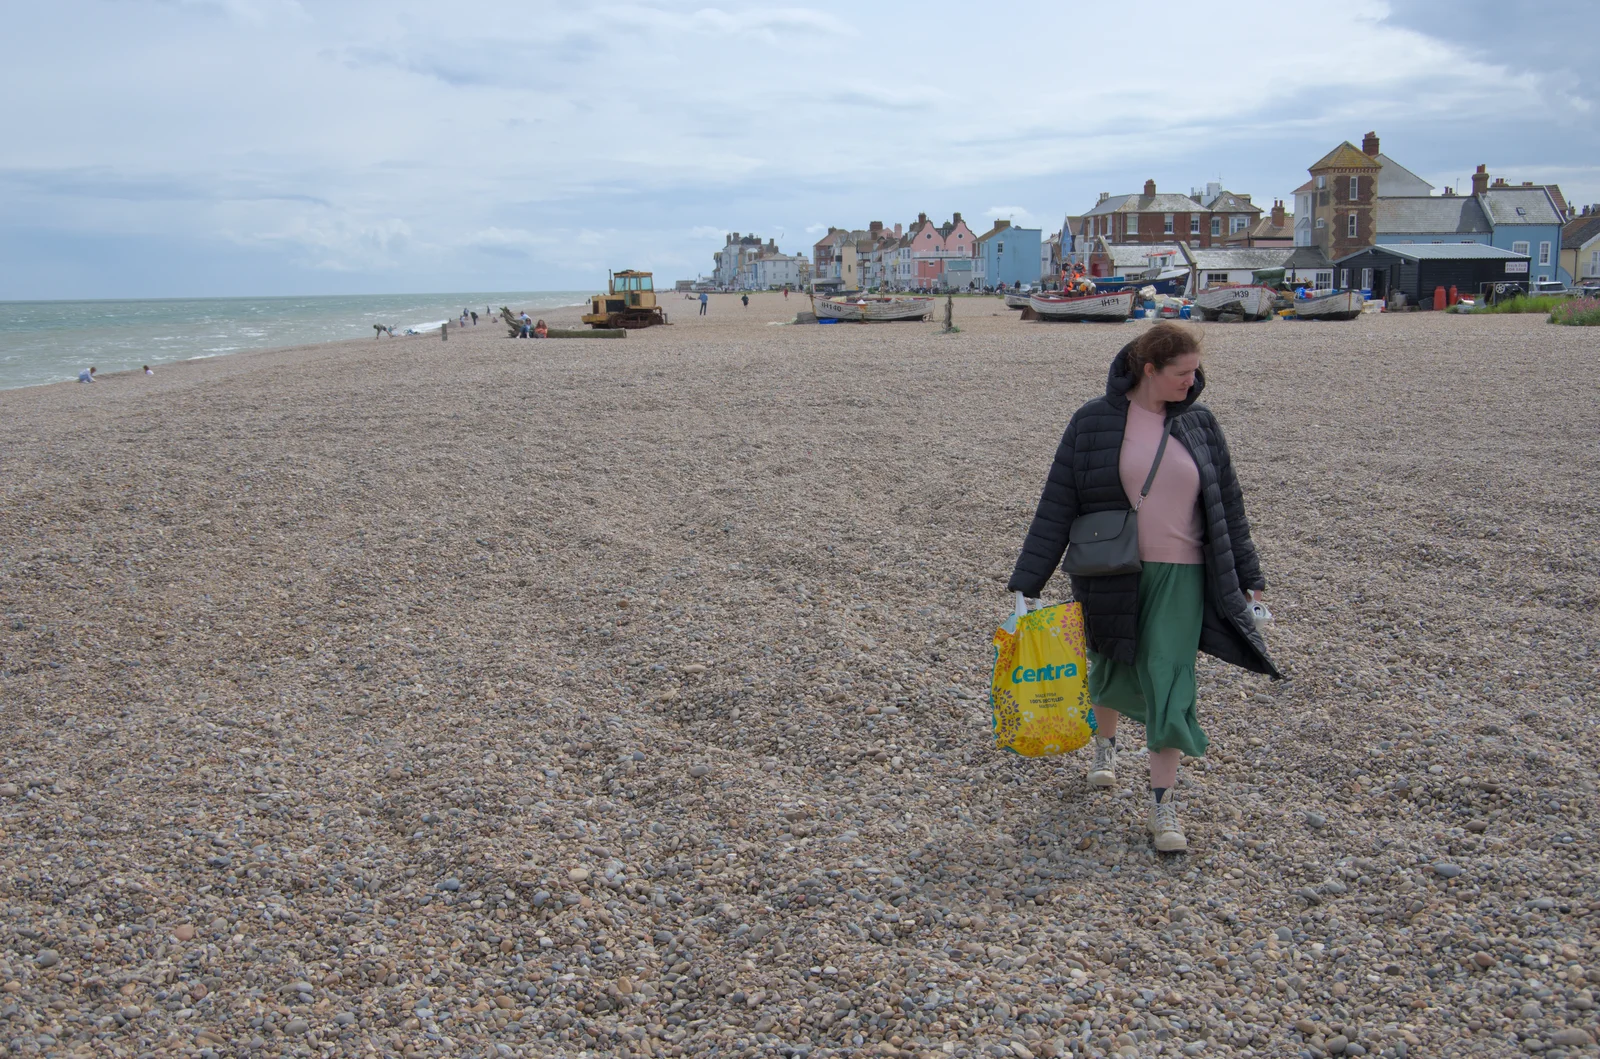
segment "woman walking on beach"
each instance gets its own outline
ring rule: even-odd
[[[1163,321],[1123,348],[1110,364],[1105,394],[1084,404],[1069,420],[1008,587],[1037,598],[1067,551],[1069,526],[1082,514],[1133,509],[1148,481],[1148,492],[1137,506],[1138,573],[1070,578],[1073,595],[1083,606],[1089,654],[1088,688],[1098,724],[1089,782],[1097,787],[1115,784],[1118,719],[1125,715],[1144,726],[1149,751],[1151,799],[1148,827],[1160,852],[1188,849],[1173,795],[1181,755],[1203,756],[1209,742],[1197,719],[1196,655],[1199,650],[1252,671],[1279,677],[1252,618],[1250,599],[1258,599],[1265,588],[1229,451],[1218,423],[1209,408],[1196,402],[1205,385],[1198,332]]]

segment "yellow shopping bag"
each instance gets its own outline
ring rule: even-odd
[[[1056,755],[1080,749],[1088,743],[1097,727],[1087,693],[1087,662],[1082,607],[1076,601],[1027,612],[1019,594],[1017,615],[994,632],[994,667],[991,686],[992,719],[997,748],[1026,757]]]

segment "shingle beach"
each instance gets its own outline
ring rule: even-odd
[[[1103,386],[1109,358],[1144,326],[1025,324],[994,299],[956,299],[954,335],[933,324],[786,326],[805,299],[665,301],[674,324],[614,340],[510,341],[500,325],[170,364],[157,374],[0,392],[0,1050],[22,1055],[567,1056],[1320,1056],[1593,1055],[1600,965],[1600,676],[1600,352],[1590,332],[1530,316],[1370,315],[1350,323],[1208,324],[1205,397],[1227,432],[1269,584],[1269,646],[1289,679],[1277,684],[1203,660],[1201,717],[1213,751],[1180,771],[1189,855],[1158,858],[1144,831],[1144,754],[1124,755],[1117,788],[1088,787],[1087,756],[1023,761],[993,751],[987,701],[990,634],[1011,608],[1004,587],[1066,417]]]

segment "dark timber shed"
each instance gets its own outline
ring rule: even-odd
[[[1374,245],[1334,261],[1335,285],[1341,289],[1371,289],[1374,299],[1391,299],[1396,292],[1403,292],[1410,303],[1428,305],[1437,287],[1456,287],[1462,296],[1484,295],[1498,286],[1512,285],[1526,291],[1529,277],[1529,255],[1479,243],[1408,243]]]

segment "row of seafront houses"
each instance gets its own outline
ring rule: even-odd
[[[1279,202],[1266,217],[1247,195],[1235,195],[1212,183],[1203,195],[1158,194],[1153,180],[1146,183],[1143,194],[1102,195],[1094,208],[1064,224],[1065,260],[1083,265],[1092,276],[1135,275],[1156,267],[1188,269],[1193,291],[1217,284],[1248,282],[1256,270],[1284,268],[1290,281],[1318,288],[1362,288],[1381,300],[1399,292],[1415,302],[1430,298],[1436,286],[1457,286],[1464,292],[1479,292],[1486,284],[1510,281],[1529,288],[1541,281],[1569,286],[1600,282],[1600,206],[1574,212],[1556,185],[1492,179],[1485,164],[1477,166],[1470,193],[1447,187],[1441,191],[1381,152],[1378,135],[1368,132],[1359,148],[1344,141],[1308,168],[1309,180],[1295,190],[1292,215]]]
[[[1078,265],[1096,277],[1141,275],[1175,267],[1189,272],[1190,292],[1220,283],[1248,282],[1256,270],[1285,268],[1291,281],[1316,287],[1364,288],[1380,299],[1401,292],[1414,300],[1431,294],[1436,281],[1477,292],[1489,280],[1552,281],[1568,286],[1600,282],[1600,205],[1574,212],[1556,184],[1510,183],[1477,166],[1470,193],[1447,187],[1442,192],[1381,152],[1378,136],[1369,132],[1359,147],[1344,141],[1308,168],[1310,179],[1294,191],[1294,213],[1277,200],[1268,211],[1215,182],[1188,194],[1158,193],[1153,179],[1137,194],[1103,195],[1087,213],[1067,217],[1060,232],[1049,235],[1002,220],[977,236],[958,213],[940,226],[923,214],[907,227],[872,222],[866,229],[833,228],[813,245],[811,256],[782,254],[773,241],[733,233],[716,256],[716,269],[707,287],[766,289],[815,285],[819,289],[954,290],[1040,283],[1059,276],[1063,267]]]
[[[924,213],[909,226],[872,221],[866,229],[833,228],[813,245],[811,256],[783,254],[772,239],[764,242],[759,236],[729,233],[723,248],[714,253],[715,266],[709,280],[679,282],[680,287],[707,287],[715,289],[770,289],[814,287],[818,289],[956,290],[1040,282],[1042,276],[1055,274],[1059,265],[1059,236],[1043,239],[1041,229],[1014,227],[1009,220],[997,220],[986,234],[976,236],[957,212],[949,222],[936,226]]]

